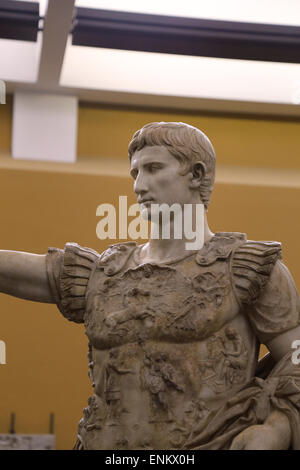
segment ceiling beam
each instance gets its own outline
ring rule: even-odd
[[[37,38],[39,19],[39,4],[35,2],[30,2],[7,0],[0,0],[0,38],[35,42]]]
[[[77,8],[75,25],[72,37],[72,44],[76,45],[149,52],[235,59],[293,63],[300,63],[300,27],[292,26],[225,21],[146,14],[86,8]]]
[[[37,85],[43,87],[53,87],[58,86],[67,43],[68,36],[72,27],[75,0],[49,0],[44,22],[43,39],[41,52],[39,69]]]

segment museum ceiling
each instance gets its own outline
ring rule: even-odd
[[[264,113],[300,116],[300,4],[298,0],[267,0],[239,2],[235,0],[213,0],[206,2],[192,0],[176,1],[92,0],[42,0],[38,1],[0,0],[0,78],[5,81],[8,91],[25,90],[73,95],[84,101],[144,106],[162,106],[174,108],[197,109],[231,112]]]

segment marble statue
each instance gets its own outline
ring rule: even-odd
[[[112,245],[102,254],[74,243],[67,243],[63,249],[52,248],[44,255],[7,251],[0,251],[0,291],[20,298],[56,304],[63,315],[70,321],[84,324],[89,341],[88,364],[93,390],[78,426],[78,439],[74,449],[143,449],[147,450],[168,449],[300,449],[300,368],[292,359],[292,342],[300,338],[300,301],[293,279],[281,259],[281,244],[273,241],[251,241],[244,233],[228,232],[212,233],[208,225],[207,211],[214,182],[215,168],[215,153],[211,142],[203,132],[186,123],[149,123],[134,134],[129,146],[130,169],[137,200],[147,217],[151,219],[151,203],[203,204],[206,210],[203,222],[204,244],[200,250],[187,250],[185,236],[153,239],[142,245],[131,242]],[[265,344],[271,353],[264,359],[258,362],[259,344]]]

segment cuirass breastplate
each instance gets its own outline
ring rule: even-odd
[[[114,276],[108,276],[97,266],[88,285],[85,321],[86,331],[90,341],[90,374],[95,390],[80,426],[80,432],[86,448],[109,449],[162,449],[181,448],[190,431],[196,422],[208,416],[236,390],[240,389],[253,374],[257,355],[256,340],[246,318],[242,315],[234,293],[230,275],[230,259],[216,260],[208,266],[196,264],[193,255],[172,266],[149,264],[126,267]]]
[[[223,261],[217,261],[211,266],[198,266],[192,257],[175,267],[146,264],[133,268],[127,269],[113,277],[107,277],[101,269],[96,269],[90,282],[87,298],[86,330],[91,342],[98,349],[105,349],[119,346],[123,344],[148,340],[165,341],[179,343],[203,340],[215,332],[236,315],[239,309],[231,284],[228,263]]]

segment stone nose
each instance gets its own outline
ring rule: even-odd
[[[144,172],[139,171],[134,183],[134,191],[138,197],[139,196],[144,197],[147,193],[149,189],[148,179]]]

